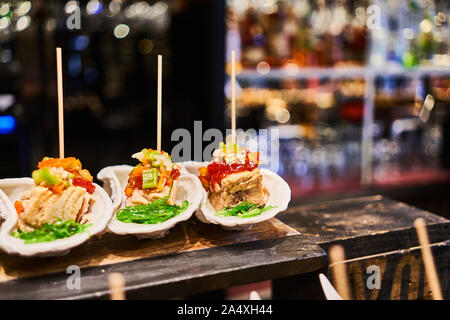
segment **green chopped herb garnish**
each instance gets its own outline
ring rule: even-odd
[[[28,244],[54,241],[54,240],[67,238],[79,233],[85,232],[92,224],[82,224],[78,223],[73,220],[68,220],[64,221],[58,220],[53,223],[45,223],[41,228],[31,231],[27,232],[20,229],[16,231],[12,232],[12,236],[19,238],[25,241],[25,244]]]
[[[236,216],[242,218],[248,218],[257,216],[265,212],[274,208],[276,207],[274,206],[268,206],[263,208],[259,208],[257,205],[249,203],[250,202],[241,202],[241,203],[233,207],[227,207],[223,209],[216,213],[217,216]]]
[[[169,196],[152,201],[152,203],[144,205],[129,206],[122,209],[117,213],[116,218],[118,220],[125,223],[154,224],[161,223],[166,221],[176,216],[187,209],[189,204],[186,200],[180,205],[171,205],[167,203]]]

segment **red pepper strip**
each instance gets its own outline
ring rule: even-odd
[[[73,178],[72,184],[75,186],[79,186],[85,188],[88,193],[92,194],[95,190],[95,186],[89,181],[84,180],[79,178],[75,178],[74,180]]]

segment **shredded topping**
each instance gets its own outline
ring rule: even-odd
[[[135,189],[143,190],[151,192],[155,190],[160,191],[166,186],[171,186],[173,181],[177,179],[180,175],[180,167],[172,162],[171,157],[167,152],[150,149],[143,149],[143,150],[132,155],[133,158],[137,159],[141,162],[133,168],[129,175],[128,185],[125,189],[125,193],[127,197],[130,197]]]
[[[70,186],[79,186],[85,188],[87,192],[92,194],[96,188],[93,184],[93,178],[89,171],[82,168],[81,161],[73,157],[61,158],[54,158],[44,157],[38,165],[38,169],[33,171],[32,176],[37,186],[41,186],[49,188],[53,193],[60,193]]]

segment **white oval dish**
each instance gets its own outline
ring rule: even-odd
[[[217,224],[228,230],[240,230],[249,228],[253,225],[270,219],[280,212],[286,210],[291,198],[291,191],[289,185],[278,175],[266,169],[260,169],[263,177],[263,184],[269,193],[269,197],[266,203],[266,206],[275,206],[275,208],[264,212],[259,216],[247,218],[233,217],[225,217],[215,215],[216,211],[208,200],[207,193],[203,187],[202,202],[199,209],[195,212],[196,216],[200,221],[207,223]],[[201,162],[190,161],[181,163],[187,172],[198,175],[199,174],[198,169],[209,164],[208,162]]]
[[[201,191],[203,188],[197,177],[181,169],[175,197],[175,203],[179,204],[186,199],[189,203],[188,208],[178,215],[162,223],[152,224],[125,223],[115,219],[118,210],[125,207],[126,197],[124,191],[128,181],[128,176],[133,167],[128,165],[120,165],[103,168],[97,175],[98,179],[103,181],[105,189],[110,195],[114,205],[114,213],[112,218],[107,227],[110,232],[122,235],[133,234],[140,238],[148,238],[155,239],[163,237],[178,223],[189,219],[202,201],[202,195]]]
[[[15,209],[13,203],[18,200],[23,193],[34,185],[33,179],[29,178],[13,178],[9,179],[0,179],[0,213],[5,220],[1,226],[0,231],[0,247],[6,252],[10,254],[17,254],[23,256],[56,256],[68,253],[70,249],[79,245],[88,240],[90,236],[102,233],[105,229],[113,213],[113,207],[111,199],[105,191],[98,185],[94,184],[96,188],[94,192],[95,202],[87,214],[88,223],[92,223],[92,226],[88,228],[86,232],[76,234],[68,238],[55,240],[55,241],[30,244],[25,244],[23,240],[12,236],[11,232],[17,224],[18,217]]]
[[[184,171],[193,175],[200,181],[198,178],[199,172],[199,168],[202,167],[206,166],[210,163],[206,162],[184,161],[186,162],[182,162],[178,163],[182,168],[182,172],[184,169]],[[206,201],[207,199],[207,193],[203,186],[201,188],[201,196],[202,194],[201,202],[199,206],[196,210],[195,215],[197,219],[204,223],[211,223],[210,221],[205,218],[201,210],[201,208]]]

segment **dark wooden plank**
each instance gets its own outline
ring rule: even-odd
[[[267,239],[185,252],[177,253],[109,265],[84,268],[81,272],[81,288],[70,290],[66,284],[69,274],[60,273],[8,281],[0,284],[0,299],[59,299],[100,298],[108,296],[106,279],[109,272],[122,272],[126,280],[126,288],[128,297],[136,296],[148,298],[161,298],[178,297],[238,285],[290,276],[298,274],[312,272],[323,267],[326,261],[326,256],[324,250],[302,235],[292,235],[275,239]]]
[[[120,236],[109,233],[99,237],[94,237],[84,244],[70,251],[68,255],[58,257],[34,258],[14,256],[0,253],[0,283],[14,279],[65,271],[69,265],[76,265],[80,268],[105,265],[176,253],[205,249],[218,246],[285,237],[299,233],[295,230],[275,219],[254,225],[251,229],[233,232],[227,231],[218,226],[205,224],[191,218],[188,222],[180,223],[165,238],[156,240],[140,240],[133,236]]]
[[[426,220],[431,242],[438,242],[448,240],[450,233],[450,221],[434,214],[415,208],[406,204],[388,199],[381,196],[370,196],[332,201],[315,204],[302,205],[291,208],[277,216],[281,220],[327,250],[332,244],[341,244],[349,248],[346,253],[348,258],[352,258],[412,247],[418,245],[417,238],[413,224],[415,219],[420,217]]]
[[[296,206],[279,215],[278,218],[317,243],[327,251],[331,246],[339,244],[344,247],[347,259],[346,263],[350,276],[351,286],[355,299],[425,299],[430,298],[428,286],[424,277],[423,265],[414,224],[414,220],[420,217],[426,221],[430,240],[444,296],[449,297],[450,242],[450,221],[436,215],[381,196],[363,197]],[[274,281],[274,297],[283,297],[288,289],[300,285],[301,276],[295,276],[288,279]],[[380,289],[370,288],[367,281],[374,271],[367,268],[371,267],[379,270],[381,285]],[[292,299],[304,297],[304,292],[299,290],[290,290]],[[331,277],[330,267],[327,275]],[[316,294],[317,299],[324,297]]]
[[[400,250],[345,261],[348,272],[350,285],[352,292],[353,299],[362,300],[411,300],[420,299],[431,300],[432,297],[428,282],[426,278],[421,252],[419,246],[408,250]],[[450,299],[450,240],[445,242],[434,244],[431,247],[444,299]],[[379,287],[376,286],[375,277],[379,277]],[[329,279],[333,279],[331,269],[328,273]],[[374,266],[379,269],[375,272],[373,270]]]

